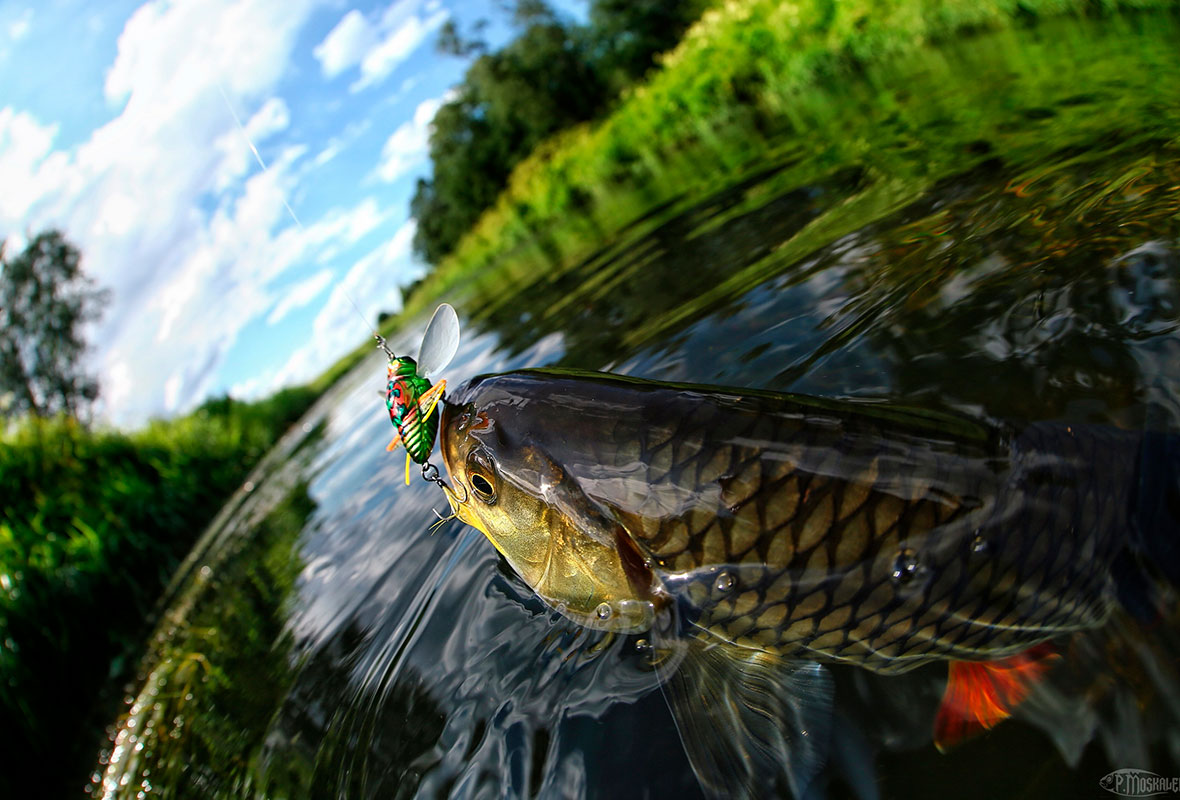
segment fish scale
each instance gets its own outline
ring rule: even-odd
[[[1127,432],[1038,423],[1017,431],[919,412],[760,393],[731,393],[524,372],[474,381],[457,394],[446,413],[483,414],[494,423],[474,431],[508,478],[528,489],[527,471],[514,472],[512,450],[503,443],[540,448],[603,513],[621,526],[656,579],[697,625],[724,640],[794,658],[855,663],[879,672],[901,672],[935,659],[989,659],[1023,650],[1057,634],[1102,623],[1113,598],[1108,566],[1125,541],[1138,438]]]

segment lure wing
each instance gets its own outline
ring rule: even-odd
[[[456,312],[450,304],[443,303],[436,310],[425,331],[417,360],[417,367],[420,375],[429,377],[445,368],[457,352],[460,336],[459,324]]]

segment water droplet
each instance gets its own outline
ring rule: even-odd
[[[730,573],[722,572],[717,577],[715,581],[714,587],[717,592],[724,593],[731,591],[733,589],[736,582],[734,578]]]
[[[644,638],[641,638],[635,641],[635,649],[639,652],[646,652],[650,650],[651,646],[648,640]]]
[[[607,620],[612,616],[613,610],[608,602],[603,602],[596,607],[596,616],[601,620]]]
[[[916,551],[909,548],[902,548],[895,557],[892,574],[892,579],[898,583],[908,583],[915,577],[919,570],[920,564]]]

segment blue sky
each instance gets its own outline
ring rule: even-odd
[[[102,380],[101,416],[122,426],[186,410],[215,392],[251,398],[313,377],[368,334],[349,297],[372,323],[379,311],[400,309],[399,288],[424,272],[410,254],[414,225],[407,212],[416,179],[430,172],[426,149],[430,117],[468,65],[434,51],[437,30],[450,17],[465,31],[480,16],[494,21],[484,35],[495,45],[508,37],[504,16],[492,3],[426,0],[350,4],[328,0],[189,0],[95,3],[87,0],[0,3],[0,235],[19,248],[26,234],[57,226],[82,250],[85,270],[114,295],[102,321],[90,336],[95,348],[88,367]],[[251,145],[269,168],[261,169]]]

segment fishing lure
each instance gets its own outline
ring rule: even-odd
[[[398,356],[388,349],[383,338],[378,336],[379,346],[390,358],[387,377],[386,405],[396,433],[386,449],[391,452],[402,444],[407,452],[405,479],[407,486],[410,481],[410,463],[426,464],[433,451],[439,428],[438,404],[444,393],[446,381],[441,379],[433,386],[429,378],[446,367],[454,356],[459,343],[459,326],[456,312],[450,304],[443,303],[437,308],[426,329],[417,359],[406,356]]]
[[[457,350],[459,339],[459,327],[457,315],[452,306],[444,302],[436,310],[425,332],[417,360],[407,356],[397,356],[389,348],[385,339],[370,326],[379,347],[389,358],[386,405],[397,433],[387,447],[387,451],[393,451],[401,443],[407,451],[405,482],[410,483],[410,461],[423,465],[423,477],[445,487],[437,469],[429,464],[439,426],[438,404],[446,387],[445,379],[432,386],[429,376],[445,368]],[[264,172],[270,172],[223,90],[222,96],[244,139]],[[284,197],[283,204],[298,228],[306,233],[306,229]],[[362,320],[366,317],[346,289],[344,295]]]

